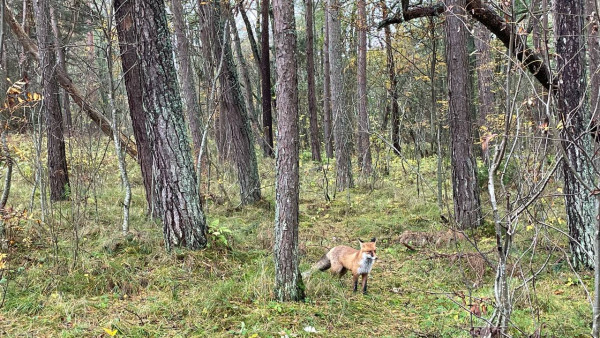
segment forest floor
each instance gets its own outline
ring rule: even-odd
[[[494,308],[494,270],[486,265],[469,241],[454,237],[440,217],[449,213],[437,207],[436,158],[424,158],[419,164],[420,177],[415,172],[418,163],[391,157],[388,176],[381,175],[385,154],[381,153],[377,178],[357,179],[357,187],[334,195],[335,170],[332,161],[322,166],[310,161],[310,154],[303,154],[301,163],[300,246],[302,271],[309,268],[327,249],[340,244],[358,247],[357,238],[368,239],[377,237],[378,257],[369,280],[369,294],[353,293],[349,274],[340,281],[328,273],[316,272],[306,283],[306,302],[276,303],[273,293],[274,160],[260,159],[264,201],[251,206],[239,207],[234,173],[224,170],[221,179],[212,181],[205,209],[212,235],[209,248],[197,252],[180,249],[165,252],[160,224],[147,218],[141,177],[133,161],[128,160],[134,193],[131,212],[131,235],[121,236],[122,196],[115,157],[105,139],[89,147],[69,146],[72,200],[47,207],[47,216],[41,221],[39,189],[35,192],[34,207],[29,210],[34,172],[34,149],[27,149],[27,142],[12,142],[17,164],[9,203],[12,212],[6,223],[11,248],[0,261],[1,281],[0,335],[44,337],[121,336],[210,336],[281,337],[329,336],[334,337],[469,337],[471,329],[486,325],[477,315],[489,320]],[[511,262],[514,304],[510,334],[569,337],[590,335],[591,309],[586,289],[592,294],[593,275],[587,271],[572,272],[563,252],[569,252],[566,238],[557,231],[523,224],[516,235],[512,257],[522,258]],[[467,234],[494,263],[495,257],[490,215],[486,213],[487,222],[482,228]],[[562,197],[547,195],[557,214],[552,222],[565,231]],[[542,268],[535,279],[523,284],[523,278]],[[485,193],[481,203],[489,209]],[[326,187],[331,201],[325,198]]]

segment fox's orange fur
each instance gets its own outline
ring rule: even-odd
[[[354,291],[357,291],[358,281],[360,275],[362,278],[362,289],[363,293],[367,293],[367,279],[374,262],[377,258],[376,253],[376,237],[369,242],[364,242],[359,239],[360,245],[360,251],[347,246],[337,246],[333,248],[328,252],[314,265],[312,269],[304,273],[304,277],[308,277],[315,270],[324,271],[330,269],[332,273],[342,276],[349,270],[352,272],[353,280],[353,285]]]

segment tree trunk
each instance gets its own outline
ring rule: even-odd
[[[207,242],[206,231],[206,223],[201,209],[194,168],[183,115],[182,105],[173,58],[170,35],[167,24],[164,0],[133,0],[134,6],[133,26],[139,40],[137,45],[140,58],[139,70],[142,77],[142,101],[146,112],[144,122],[148,129],[148,140],[151,146],[153,176],[155,184],[155,193],[160,201],[165,245],[168,251],[174,246],[184,246],[190,249],[199,249],[205,247]]]
[[[358,153],[360,157],[361,171],[364,175],[370,175],[372,171],[372,163],[370,147],[369,132],[369,121],[367,109],[368,98],[367,95],[367,77],[366,73],[367,59],[367,39],[366,35],[368,28],[366,18],[366,0],[358,0],[358,46],[357,75],[358,115]]]
[[[449,120],[451,139],[451,149],[452,179],[455,219],[459,226],[464,229],[479,226],[481,219],[481,212],[479,194],[479,189],[476,172],[477,169],[472,147],[472,125],[469,104],[470,106],[469,96],[467,48],[467,28],[464,22],[466,0],[451,0],[446,3],[448,10],[446,18],[446,57],[448,77],[449,105]]]
[[[493,78],[493,69],[494,65],[490,53],[491,35],[487,28],[480,23],[476,23],[475,41],[476,55],[477,78],[478,92],[479,98],[478,102],[479,112],[479,117],[478,126],[486,126],[486,117],[494,112],[494,94],[491,90],[491,86]],[[483,137],[480,129],[480,138]]]
[[[349,110],[343,109],[342,95],[343,93],[343,86],[342,47],[340,17],[340,5],[338,0],[328,0],[329,13],[328,17],[329,27],[329,49],[331,96],[331,104],[333,116],[334,136],[336,164],[336,186],[338,191],[342,191],[353,186],[353,181],[351,159],[352,139],[352,135]]]
[[[597,0],[586,0],[586,15],[588,22],[586,26],[587,28],[587,38],[589,58],[590,80],[590,94],[591,116],[596,118],[600,110],[600,50],[599,21],[597,2]]]
[[[50,5],[48,0],[36,0],[35,5],[36,19],[37,23],[36,30],[39,48],[44,102],[43,103],[43,111],[46,117],[47,131],[48,169],[50,189],[50,196],[51,200],[55,201],[68,199],[69,185],[64,138],[63,121],[59,101],[59,87],[57,79],[56,64],[56,46],[54,37],[51,30],[50,13]]]
[[[223,62],[219,76],[221,91],[220,105],[221,113],[219,118],[224,135],[219,136],[225,139],[227,144],[231,144],[229,158],[236,164],[240,189],[241,204],[251,204],[261,199],[260,181],[248,116],[244,105],[233,57],[227,21],[227,16],[222,14],[226,5],[222,5],[217,1],[212,1],[210,7],[210,15],[213,21],[212,29],[216,31],[217,43],[212,43],[213,58],[219,60],[223,51]]]
[[[261,15],[262,19],[261,40],[261,65],[260,69],[261,73],[262,103],[263,125],[263,132],[265,140],[265,145],[263,149],[264,155],[270,157],[274,157],[273,148],[273,126],[271,106],[271,89],[270,68],[269,45],[269,20],[268,16],[269,4],[269,0],[261,0]]]
[[[285,0],[274,0],[274,34],[276,49],[278,117],[277,152],[276,162],[277,166],[275,236],[274,254],[275,260],[275,290],[276,298],[281,301],[296,301],[304,299],[304,287],[299,269],[298,236],[299,214],[299,168],[298,91],[296,48],[296,32],[293,2]]]
[[[145,190],[147,204],[154,217],[159,217],[160,203],[158,196],[154,196],[154,185],[152,177],[152,157],[151,146],[148,135],[149,131],[145,123],[146,114],[143,108],[142,80],[142,76],[138,54],[138,46],[136,34],[136,30],[133,20],[134,16],[133,0],[114,0],[114,10],[120,50],[122,67],[124,76],[125,86],[127,93],[129,110],[138,153],[137,160],[140,166]]]
[[[66,71],[67,70],[66,63],[66,54],[65,47],[63,47],[63,44],[58,27],[58,22],[56,16],[56,12],[51,6],[50,10],[52,26],[54,36],[57,49],[56,51],[60,67]],[[61,103],[61,107],[64,112],[64,121],[68,130],[72,128],[72,116],[70,108],[70,102],[68,93],[63,89],[60,97]]]
[[[398,82],[395,72],[395,65],[391,35],[391,30],[388,25],[384,29],[386,49],[386,62],[390,86],[389,93],[390,102],[387,106],[387,112],[391,112],[391,121],[392,125],[391,134],[392,143],[395,149],[399,152],[400,150],[400,137],[399,129],[400,119],[399,115],[398,94],[397,90]],[[386,4],[382,0],[382,11],[385,18],[388,10]],[[387,128],[387,114],[385,115],[383,125]]]
[[[180,68],[178,72],[182,86],[184,101],[186,105],[186,115],[190,131],[192,137],[194,158],[196,158],[198,154],[202,140],[202,129],[200,117],[201,111],[197,96],[193,69],[190,54],[190,49],[188,39],[185,31],[186,27],[181,0],[172,0],[171,4],[173,15],[173,23],[176,45],[176,51],[175,56]]]
[[[559,56],[557,60],[557,69],[561,70],[558,76],[558,108],[560,120],[563,125],[561,132],[562,145],[566,154],[565,162],[563,166],[565,202],[573,263],[577,267],[594,268],[594,229],[598,206],[595,197],[590,195],[589,188],[594,187],[595,182],[592,164],[587,159],[593,152],[592,138],[585,130],[591,120],[587,104],[581,104],[585,99],[586,84],[585,65],[585,51],[583,29],[583,0],[556,0],[555,7],[556,51]]]
[[[323,120],[324,140],[327,158],[333,158],[334,154],[333,147],[332,123],[331,112],[331,94],[330,77],[331,71],[329,59],[329,22],[328,18],[329,14],[327,3],[325,3],[324,35],[323,50]]]
[[[314,15],[313,10],[313,0],[305,0],[306,6],[306,11],[305,15],[307,40],[306,41],[307,76],[308,96],[308,106],[310,122],[310,135],[312,158],[313,161],[321,162],[321,151],[317,113],[316,95],[315,86],[315,71],[314,52],[313,19]]]

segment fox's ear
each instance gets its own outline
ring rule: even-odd
[[[361,245],[364,243],[360,238],[358,240]]]
[[[370,241],[375,243],[377,239],[375,237],[371,239],[372,240]]]

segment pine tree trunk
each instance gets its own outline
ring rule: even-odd
[[[261,199],[260,181],[256,157],[248,115],[246,111],[235,65],[233,61],[233,56],[229,34],[229,26],[223,13],[228,8],[217,1],[212,1],[210,14],[214,23],[211,28],[217,32],[213,35],[218,37],[218,43],[212,43],[212,57],[220,59],[223,52],[223,62],[219,76],[221,90],[219,122],[223,134],[219,136],[224,139],[224,143],[230,146],[228,157],[234,162],[237,170],[240,187],[241,204],[251,204]]]
[[[330,67],[331,103],[333,119],[335,152],[336,162],[336,185],[338,192],[354,186],[353,181],[351,159],[352,139],[352,135],[349,111],[343,108],[343,88],[342,47],[340,17],[340,5],[338,0],[328,0],[329,13],[328,17],[329,27],[329,55]]]
[[[481,213],[478,182],[476,173],[477,169],[472,147],[472,124],[470,110],[468,75],[467,42],[467,28],[464,23],[466,0],[450,0],[446,3],[448,10],[446,17],[446,57],[448,77],[449,105],[449,120],[451,139],[451,147],[452,181],[455,218],[460,227],[464,229],[478,226],[481,221]]]
[[[275,290],[276,298],[281,301],[298,301],[304,299],[304,288],[301,275],[299,270],[298,235],[299,217],[299,168],[298,91],[296,48],[296,33],[293,2],[285,0],[273,0],[274,23],[274,39],[276,46],[277,85],[278,117],[277,152],[276,160],[277,166],[276,197],[275,242],[274,248],[275,266]]]
[[[324,140],[327,158],[334,158],[333,143],[331,109],[331,92],[330,79],[331,71],[329,59],[329,19],[328,21],[329,12],[327,4],[325,4],[324,34],[323,51],[323,75],[324,73],[323,82],[323,120]]]
[[[372,171],[372,163],[370,147],[369,132],[369,122],[367,108],[368,99],[367,95],[367,77],[366,73],[367,59],[367,41],[366,34],[368,28],[366,18],[366,0],[358,0],[358,46],[357,75],[358,89],[357,87],[358,101],[358,153],[360,157],[361,171],[364,175],[370,175]]]
[[[202,139],[202,129],[200,117],[201,113],[200,107],[197,96],[193,69],[190,54],[190,49],[188,39],[185,31],[186,27],[181,0],[172,0],[171,4],[173,15],[173,23],[176,45],[176,51],[175,55],[180,69],[179,74],[182,86],[183,95],[186,106],[186,115],[193,143],[193,148],[194,158],[196,158],[200,150]]]
[[[594,187],[595,182],[592,164],[587,159],[589,154],[593,154],[592,138],[586,129],[591,117],[586,103],[580,104],[585,101],[586,84],[585,65],[585,51],[583,31],[583,8],[584,2],[580,0],[556,0],[555,6],[556,53],[560,56],[557,60],[557,69],[562,70],[559,74],[558,99],[558,108],[560,120],[563,125],[561,132],[562,145],[566,153],[565,161],[563,166],[565,202],[570,239],[570,245],[573,263],[577,267],[594,268],[594,242],[595,218],[597,214],[598,206],[596,198],[590,195],[586,187]]]
[[[55,201],[68,199],[69,183],[64,138],[63,120],[59,102],[59,88],[56,69],[57,68],[56,49],[55,39],[51,30],[50,13],[50,5],[48,0],[34,0],[35,5],[36,19],[37,24],[36,29],[40,59],[40,65],[42,77],[43,97],[44,97],[43,108],[46,117],[47,131],[48,168],[51,200]]]
[[[271,87],[270,68],[269,45],[269,20],[268,16],[269,4],[269,0],[261,0],[261,15],[262,19],[261,40],[261,68],[260,66],[261,74],[262,102],[263,128],[263,132],[265,140],[265,145],[263,149],[264,155],[270,157],[274,157],[273,148],[273,126],[271,104]]]
[[[159,217],[160,203],[160,199],[154,195],[154,185],[152,175],[152,158],[151,145],[149,139],[149,131],[145,123],[146,114],[143,108],[142,95],[142,76],[140,66],[140,61],[138,56],[136,30],[133,18],[135,17],[134,10],[134,2],[131,0],[114,0],[114,9],[116,26],[118,35],[121,60],[128,100],[128,105],[138,153],[137,160],[140,166],[143,180],[148,208],[152,213],[154,217]]]
[[[491,36],[489,30],[479,22],[476,25],[475,43],[476,53],[477,80],[479,100],[478,102],[479,112],[479,117],[478,126],[486,126],[486,117],[494,112],[494,94],[491,90],[491,86],[493,79],[493,69],[494,65],[490,53]],[[484,136],[480,134],[479,137]]]
[[[315,74],[313,24],[313,19],[314,15],[313,10],[313,0],[305,0],[306,6],[306,11],[305,16],[307,37],[306,38],[307,79],[308,93],[308,106],[310,121],[310,140],[311,144],[312,160],[321,162],[321,151],[317,113],[317,109],[315,83]]]
[[[151,146],[153,176],[155,184],[155,193],[161,204],[161,214],[163,222],[163,233],[166,247],[169,251],[174,246],[184,246],[190,249],[199,249],[206,246],[206,223],[201,209],[194,168],[183,115],[182,101],[177,83],[177,75],[174,66],[170,35],[167,24],[164,0],[134,0],[133,23],[138,38],[139,66],[142,77],[142,99],[146,114],[144,122],[148,129],[148,140]]]

